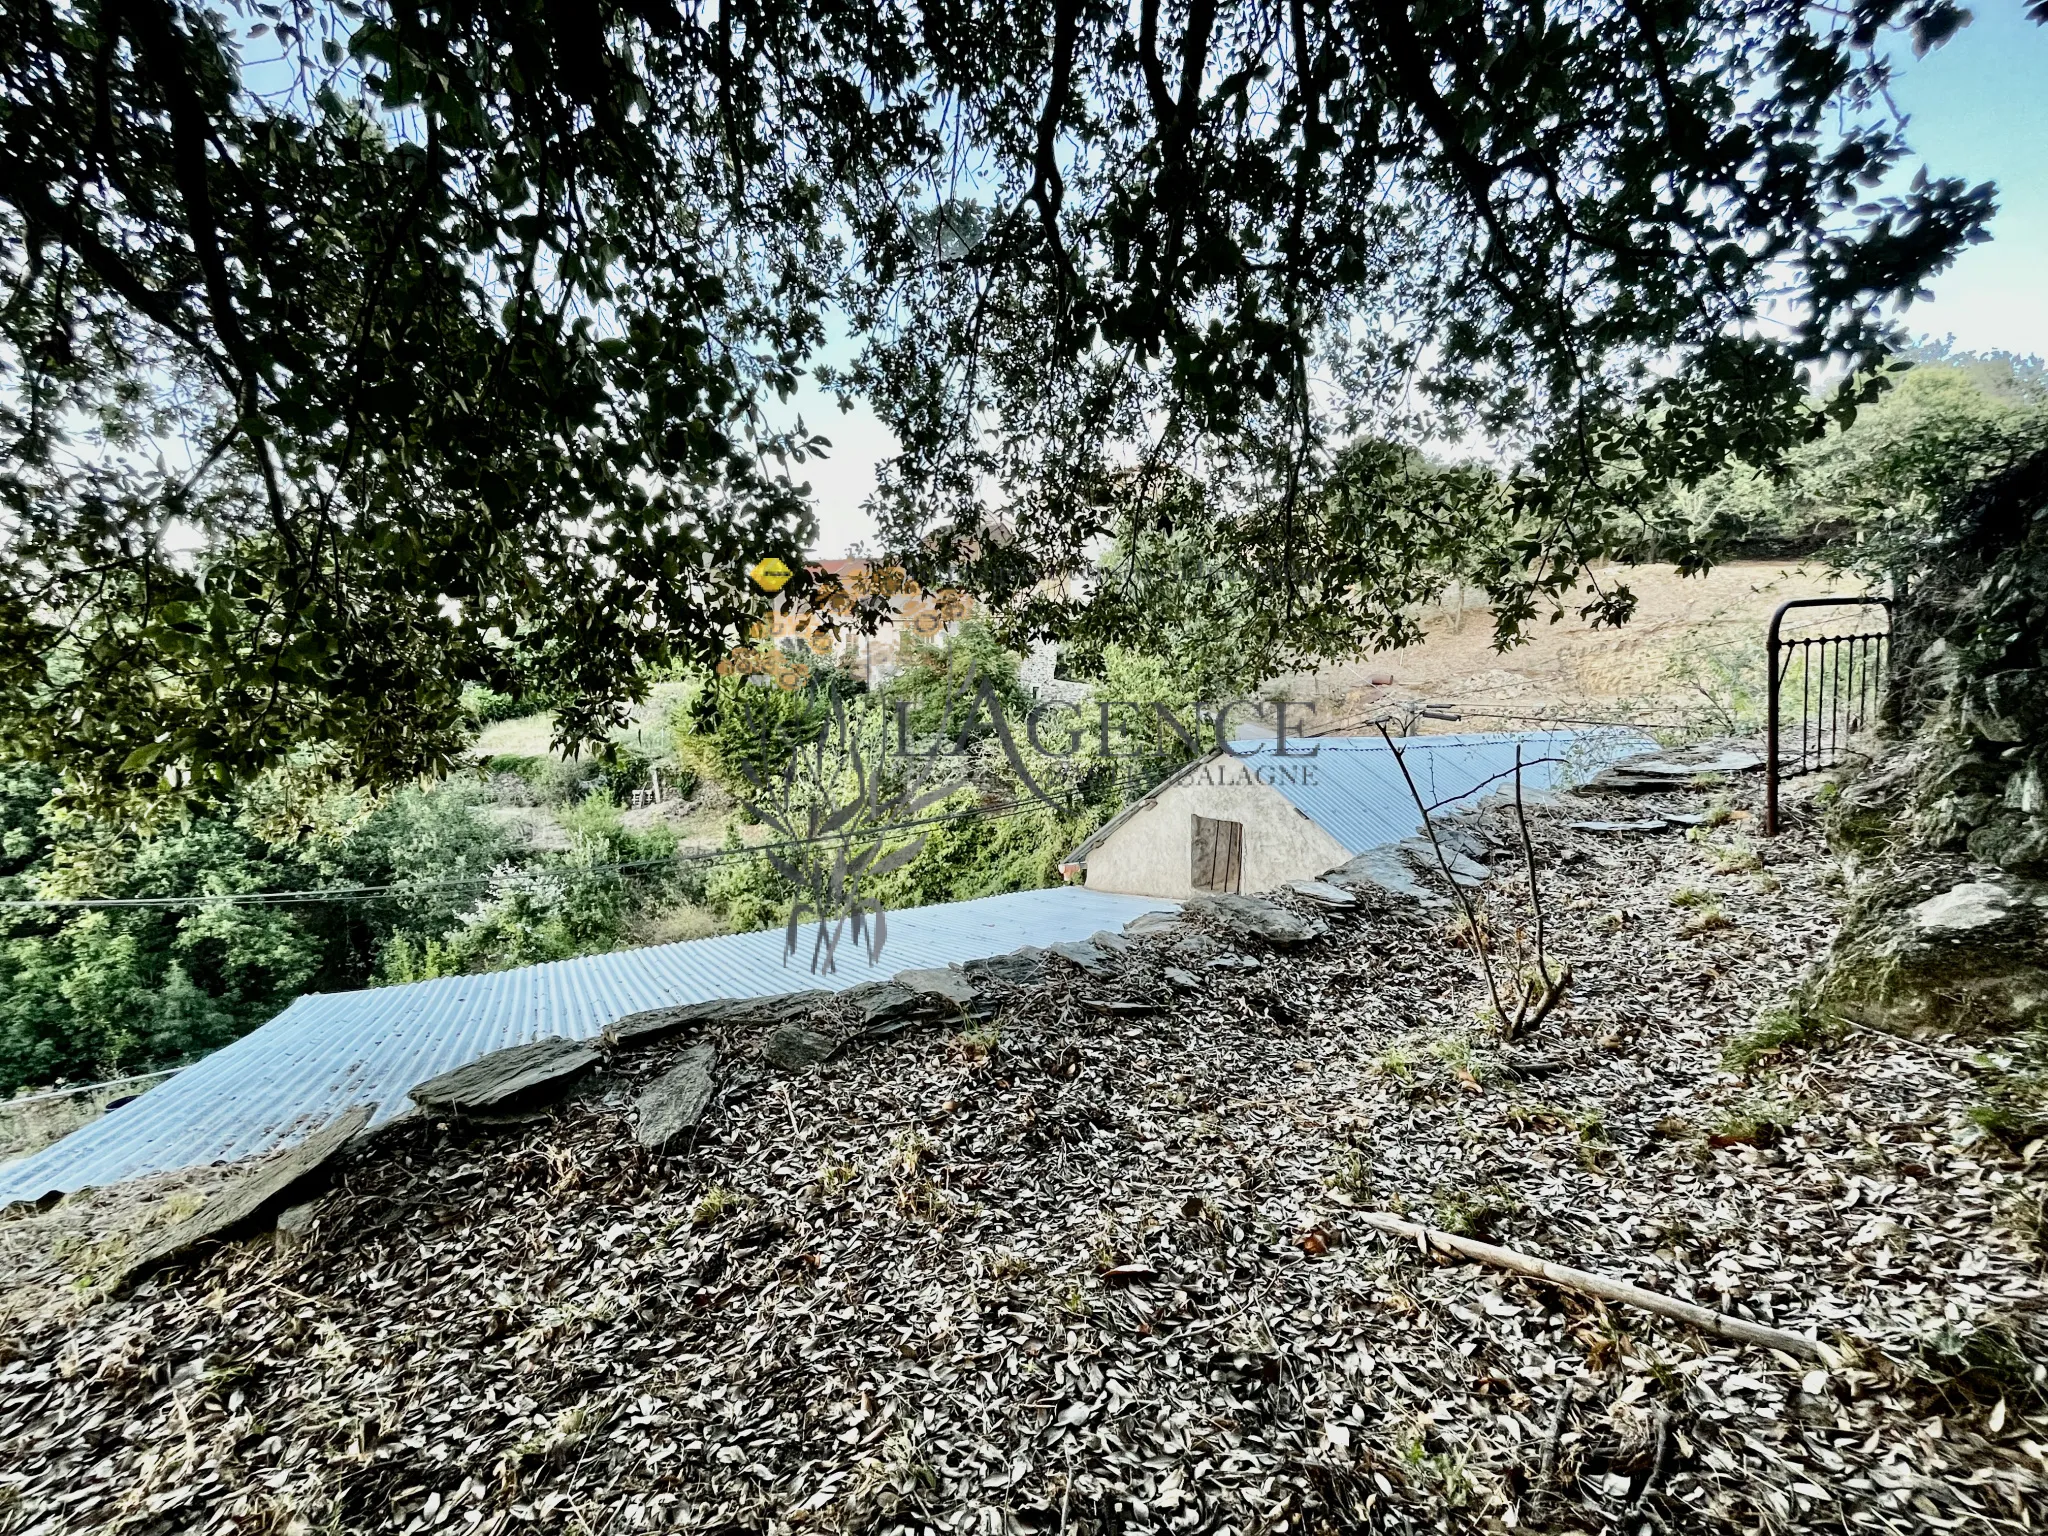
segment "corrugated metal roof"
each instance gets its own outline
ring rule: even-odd
[[[1070,873],[1084,868],[1088,854],[1123,826],[1149,812],[1158,794],[1187,778],[1240,771],[1255,774],[1321,826],[1353,855],[1402,842],[1424,831],[1412,796],[1387,741],[1376,735],[1353,737],[1291,737],[1284,759],[1271,737],[1233,739],[1236,761],[1215,751],[1183,767],[1089,836],[1061,864]],[[1426,804],[1448,810],[1477,800],[1498,787],[1511,790],[1517,745],[1523,754],[1525,794],[1579,783],[1606,765],[1656,748],[1655,740],[1637,729],[1602,727],[1569,731],[1440,735],[1397,738],[1398,746]]]
[[[1256,773],[1354,855],[1419,835],[1423,829],[1416,805],[1388,743],[1376,736],[1291,740],[1287,758],[1276,757],[1276,742],[1248,740],[1233,743],[1248,769]],[[1418,736],[1400,739],[1397,744],[1417,790],[1433,811],[1468,805],[1496,790],[1512,791],[1517,747],[1522,753],[1524,794],[1580,783],[1607,764],[1654,748],[1657,743],[1643,732],[1620,727],[1591,730]]]
[[[552,1035],[588,1038],[625,1013],[722,997],[761,996],[814,988],[839,990],[911,968],[937,967],[1118,928],[1142,912],[1175,906],[1170,902],[1062,887],[889,913],[886,946],[875,964],[849,944],[840,946],[837,972],[820,977],[807,970],[807,944],[785,965],[783,930],[723,936],[542,964],[509,971],[300,998],[269,1023],[192,1065],[170,1081],[37,1153],[0,1170],[0,1203],[259,1154],[301,1138],[351,1104],[375,1102],[377,1124],[406,1109],[408,1088],[495,1050]]]

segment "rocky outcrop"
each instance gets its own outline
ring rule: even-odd
[[[416,1104],[433,1111],[479,1114],[503,1113],[525,1108],[566,1091],[580,1076],[598,1064],[601,1054],[589,1044],[562,1037],[551,1037],[496,1051],[413,1087],[408,1093]]]
[[[2048,1022],[2048,884],[1986,869],[1958,869],[1925,863],[1907,873],[1870,880],[1855,893],[1823,968],[1808,984],[1804,1002],[1820,1014],[1892,1029],[1934,1028],[1968,1034],[1995,1034]]]

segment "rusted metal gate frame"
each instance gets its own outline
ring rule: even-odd
[[[1874,696],[1881,699],[1881,678],[1890,661],[1893,601],[1877,596],[1793,599],[1780,604],[1769,621],[1766,649],[1767,681],[1765,836],[1777,834],[1780,779],[1819,770],[1834,764],[1826,753],[1838,747],[1842,725],[1843,692],[1840,675],[1840,658],[1847,653],[1852,697],[1866,712]],[[1842,636],[1816,636],[1783,640],[1780,631],[1785,615],[1795,609],[1876,606],[1886,610],[1886,629]],[[1818,672],[1809,664],[1802,672],[1801,726],[1798,765],[1788,776],[1781,766],[1781,684],[1795,651],[1810,658],[1818,646],[1824,659]],[[1832,674],[1836,681],[1833,699],[1829,701],[1827,683]],[[1814,722],[1812,750],[1807,747],[1809,721]],[[1819,706],[1817,712],[1807,709],[1809,699]],[[1807,683],[1817,678],[1811,692]]]

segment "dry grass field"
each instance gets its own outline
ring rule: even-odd
[[[1596,629],[1575,615],[1535,627],[1522,645],[1504,653],[1496,650],[1490,613],[1476,595],[1456,594],[1427,614],[1422,644],[1280,679],[1270,692],[1318,702],[1322,721],[1351,721],[1406,702],[1449,706],[1469,729],[1511,729],[1524,718],[1581,716],[1683,724],[1701,729],[1743,725],[1711,718],[1761,684],[1764,634],[1772,609],[1788,598],[1855,593],[1860,585],[1819,569],[1782,562],[1744,561],[1725,564],[1700,577],[1680,577],[1670,565],[1603,569],[1596,574],[1603,586],[1625,583],[1639,598],[1636,617],[1621,629]]]

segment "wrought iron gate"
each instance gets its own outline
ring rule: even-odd
[[[1767,638],[1767,712],[1765,836],[1777,832],[1780,780],[1835,766],[1842,758],[1842,742],[1863,728],[1883,702],[1885,673],[1891,653],[1891,601],[1881,597],[1794,599],[1781,604],[1771,616]],[[1789,611],[1830,607],[1883,609],[1883,628],[1859,627],[1859,633],[1782,637],[1781,624]],[[1788,743],[1783,716],[1789,688],[1795,674],[1798,696],[1796,745]]]

